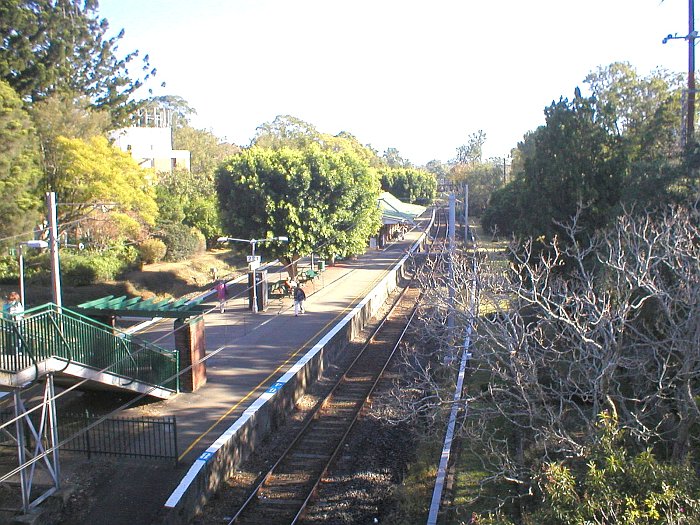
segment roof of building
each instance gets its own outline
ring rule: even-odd
[[[383,224],[413,223],[415,218],[419,216],[425,212],[426,207],[421,205],[405,203],[400,200],[388,192],[382,192],[378,199],[378,203],[382,211]]]

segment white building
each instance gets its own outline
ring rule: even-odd
[[[173,150],[172,145],[172,129],[168,118],[155,119],[155,126],[151,125],[147,127],[137,126],[112,131],[110,137],[113,141],[114,145],[123,151],[129,152],[142,168],[152,168],[159,172],[171,172],[176,168],[190,171],[190,152],[186,150]]]

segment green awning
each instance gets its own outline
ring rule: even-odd
[[[150,318],[154,317],[183,318],[202,315],[208,308],[199,304],[203,298],[191,300],[186,298],[182,298],[177,300],[169,299],[157,301],[153,298],[144,300],[140,297],[128,298],[124,296],[116,297],[112,295],[79,304],[74,310],[84,315],[106,315],[143,317]]]

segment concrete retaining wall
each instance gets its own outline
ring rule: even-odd
[[[297,400],[320,375],[346,343],[360,332],[383,305],[391,292],[395,290],[403,277],[408,253],[363,300],[336,325],[286,373],[282,376],[247,409],[235,423],[223,434],[197,459],[164,506],[162,513],[162,523],[169,525],[187,524],[202,511],[205,504],[221,485],[255,449],[266,435],[278,427],[293,409]],[[426,237],[423,233],[410,252],[422,249]]]

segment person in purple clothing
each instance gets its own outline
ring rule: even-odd
[[[217,296],[219,301],[219,305],[220,313],[225,313],[226,291],[226,286],[224,281],[220,280],[216,286]]]

